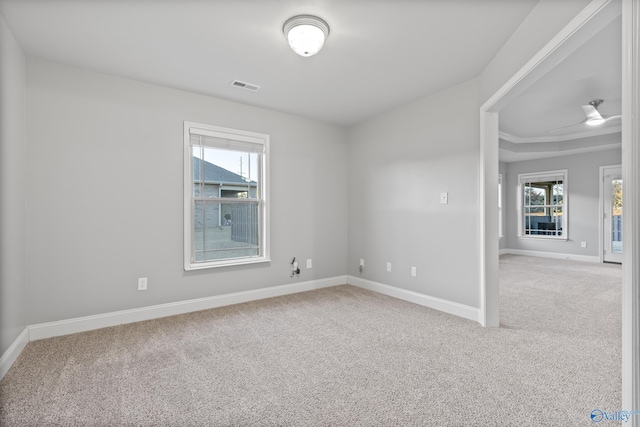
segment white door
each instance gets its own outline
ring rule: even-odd
[[[606,262],[622,263],[623,246],[622,237],[622,178],[621,167],[608,167],[603,169],[603,259]]]

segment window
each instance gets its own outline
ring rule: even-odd
[[[184,269],[189,270],[269,261],[268,180],[269,135],[254,133],[189,122],[184,122]]]
[[[519,236],[549,239],[561,239],[566,240],[568,235],[568,211],[567,170],[538,173],[519,174]]]

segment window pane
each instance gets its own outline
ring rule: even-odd
[[[208,241],[211,237],[207,231],[217,226],[219,214],[219,204],[214,202],[204,201],[194,201],[193,234],[194,238],[193,242],[195,258],[196,261],[204,261],[203,254],[210,245],[210,242]]]
[[[552,209],[552,222],[554,223],[556,232],[554,235],[556,235],[560,236],[564,233],[562,232],[563,228],[563,207],[561,206],[557,206],[553,208]]]
[[[220,198],[237,199],[257,198],[260,154],[249,153],[202,146],[192,148],[193,162],[193,195],[200,200],[194,200],[194,220],[193,224],[194,242],[194,261],[201,262],[256,256],[260,255],[258,236],[258,203],[221,203]],[[203,198],[208,198],[216,200],[201,200]],[[237,173],[232,170],[235,166]]]
[[[529,215],[525,215],[524,220],[524,233],[527,234],[531,234],[531,218]]]
[[[235,188],[223,187],[220,192],[220,197],[227,198],[241,198],[245,199],[249,197],[249,192],[245,190],[239,188]]]
[[[193,197],[200,197],[202,190],[202,186],[204,182],[204,178],[203,173],[204,172],[202,156],[202,147],[198,146],[199,147],[192,147],[193,169]]]
[[[554,205],[561,205],[563,202],[563,184],[562,182],[558,182],[553,185],[552,190],[552,199],[550,203]]]
[[[260,155],[256,153],[249,153],[202,146],[193,146],[193,161],[194,197],[254,198],[258,197],[258,188],[260,172],[258,165],[260,160]]]
[[[542,205],[546,204],[546,194],[545,189],[538,186],[533,187],[533,184],[525,184],[524,188],[525,196],[525,206],[534,205]]]
[[[234,258],[259,256],[259,238],[258,203],[222,203],[210,201],[196,201],[194,229],[194,241],[195,261],[199,262]]]
[[[528,207],[526,208],[525,209],[525,213],[528,215],[541,216],[545,215],[545,210],[547,210],[543,207]]]

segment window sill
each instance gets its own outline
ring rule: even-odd
[[[568,241],[568,238],[564,236],[555,236],[535,235],[522,235],[518,236],[519,239],[532,240],[537,240],[556,241]]]
[[[217,261],[198,263],[191,263],[185,264],[184,271],[193,271],[224,267],[237,266],[265,263],[271,262],[271,258],[260,257],[261,258],[231,260]]]

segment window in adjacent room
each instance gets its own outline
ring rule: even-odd
[[[568,235],[568,209],[567,170],[537,173],[519,174],[519,237],[526,237],[548,239],[561,239],[566,240]]]
[[[268,163],[269,139],[268,135],[189,122],[184,122],[184,269],[189,270],[269,261],[268,180]]]

